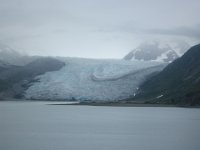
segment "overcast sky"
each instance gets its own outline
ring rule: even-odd
[[[136,47],[140,44],[146,41],[157,40],[165,41],[169,43],[176,41],[185,41],[190,43],[188,44],[198,43],[200,40],[200,0],[0,0],[0,42],[32,55],[53,55],[77,57],[98,58],[121,58],[128,52]]]

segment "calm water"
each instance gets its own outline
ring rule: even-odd
[[[0,150],[200,150],[200,109],[182,108],[169,108],[137,107],[106,107],[84,106],[49,105],[45,105],[50,102],[0,102]]]

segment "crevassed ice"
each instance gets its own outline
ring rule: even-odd
[[[49,72],[36,78],[40,81],[34,83],[29,87],[25,93],[25,97],[28,99],[48,99],[52,100],[57,99],[64,99],[69,100],[73,99],[80,100],[118,100],[128,98],[134,95],[138,89],[138,87],[146,78],[150,74],[156,71],[161,71],[164,67],[161,63],[155,62],[136,61],[114,60],[98,60],[92,59],[70,58],[65,59],[66,66],[59,71]]]

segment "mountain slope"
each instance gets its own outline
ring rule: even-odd
[[[50,71],[54,71],[58,70],[64,66],[65,64],[62,62],[58,60],[51,58],[39,58],[34,61],[24,66],[13,66],[9,68],[5,69],[0,72],[0,97],[4,98],[4,97],[8,96],[10,97],[15,96],[22,95],[24,90],[28,87],[30,83],[34,82],[34,78],[38,75],[40,75]]]
[[[170,64],[161,72],[155,76],[154,76],[144,83],[140,88],[136,97],[134,98],[137,100],[146,100],[159,103],[172,103],[188,105],[193,105],[200,104],[200,44],[195,46],[194,46],[187,51],[182,57],[176,60]]]
[[[0,43],[0,60],[11,65],[15,65],[20,66],[26,65],[31,62],[37,59],[38,58],[40,57],[38,56],[28,56],[24,55],[4,44]]]
[[[5,61],[0,60],[0,72],[5,71],[7,69],[11,68],[13,66],[9,64],[4,62]]]

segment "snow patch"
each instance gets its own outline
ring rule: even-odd
[[[156,97],[158,99],[164,96],[165,95],[160,95]]]

